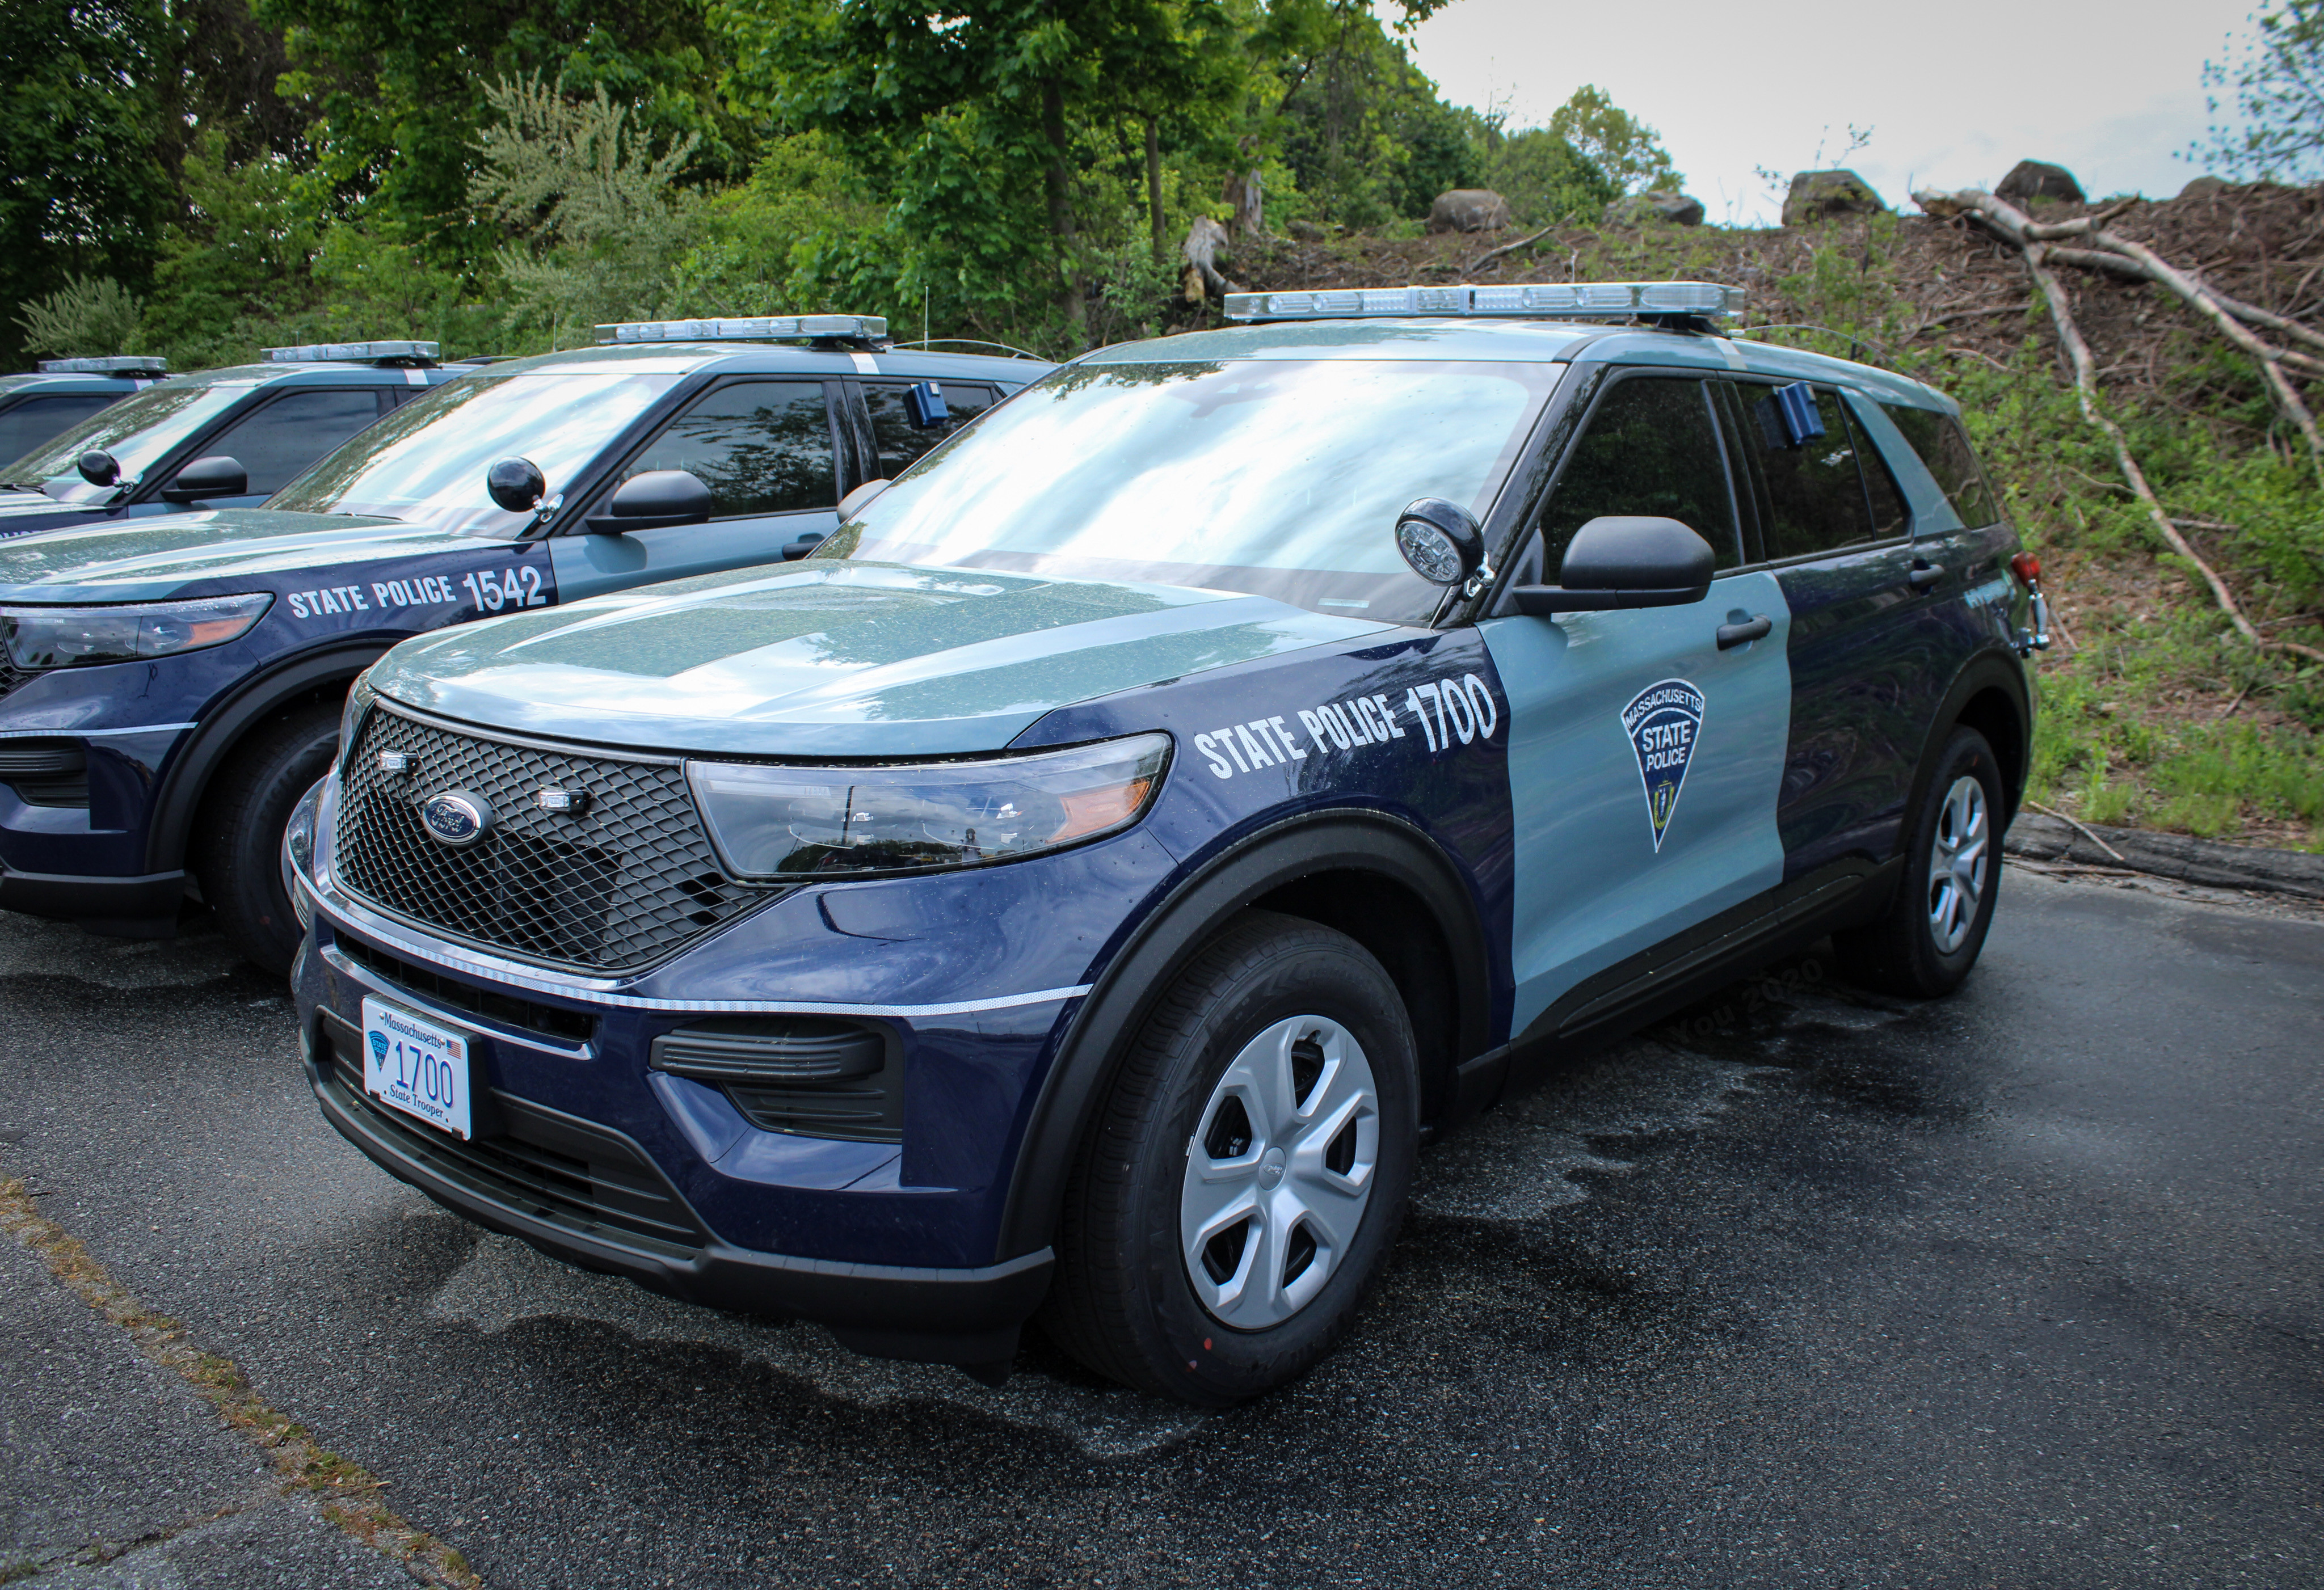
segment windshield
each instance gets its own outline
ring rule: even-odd
[[[51,495],[70,502],[109,497],[123,485],[135,484],[146,469],[244,399],[261,381],[246,375],[233,379],[207,381],[199,377],[180,377],[124,398],[1,470],[0,482],[36,489],[48,485]],[[91,448],[108,452],[119,465],[119,481],[115,486],[92,486],[78,473],[77,459]]]
[[[560,493],[615,436],[683,378],[671,373],[625,373],[615,371],[484,373],[462,377],[398,409],[308,470],[267,501],[269,509],[396,519],[451,531],[494,538],[518,535],[533,518],[495,506],[485,489],[490,466],[511,456],[529,458],[542,471],[551,499]]]
[[[1419,496],[1445,497],[1482,519],[1561,369],[1550,364],[1335,361],[1074,365],[1047,378],[929,455],[814,554],[1218,589],[1265,595],[1314,611],[1394,622],[1427,622],[1442,594],[1406,566],[1392,537],[1399,510]]]

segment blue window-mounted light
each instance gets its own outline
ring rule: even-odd
[[[910,422],[918,429],[935,429],[947,424],[950,418],[949,410],[937,382],[931,381],[914,384],[905,390],[905,400]]]
[[[1805,381],[1777,388],[1773,394],[1772,402],[1787,446],[1797,448],[1826,434],[1812,386]]]

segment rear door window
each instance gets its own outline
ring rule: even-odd
[[[343,387],[313,389],[285,393],[237,421],[201,448],[200,456],[230,456],[242,465],[247,476],[247,494],[272,496],[309,467],[373,424],[383,410],[382,389]]]
[[[997,395],[991,387],[944,380],[931,382],[864,382],[862,390],[873,428],[879,476],[891,480],[959,427],[993,404]],[[938,390],[949,416],[946,419],[926,428],[914,425],[905,392],[914,384],[932,384]]]
[[[1901,405],[1883,404],[1882,409],[1907,440],[1967,528],[1981,528],[1999,521],[2003,517],[1996,496],[1960,422],[1948,413]]]
[[[1859,460],[1860,443],[1837,395],[1829,389],[1811,388],[1813,409],[1822,431],[1794,443],[1779,409],[1775,386],[1738,382],[1746,449],[1760,478],[1766,503],[1762,528],[1766,558],[1774,561],[1827,553],[1901,534],[1902,503],[1883,476],[1894,510],[1886,516],[1897,528],[1877,525]]]
[[[818,381],[738,381],[713,389],[683,411],[627,468],[623,479],[651,471],[685,470],[702,481],[712,492],[714,519],[761,516],[806,510],[830,510],[836,503],[834,439],[825,384]]]
[[[1733,567],[1742,561],[1729,483],[1704,381],[1688,377],[1631,377],[1618,381],[1600,400],[1582,437],[1572,446],[1542,516],[1542,577],[1554,581],[1568,544],[1582,524],[1600,516],[1649,516],[1673,518],[1689,526],[1712,546],[1720,569]]]
[[[15,460],[117,400],[115,394],[85,393],[30,398],[0,414],[0,464]]]

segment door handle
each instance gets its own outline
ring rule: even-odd
[[[1908,582],[1914,590],[1925,590],[1934,585],[1941,577],[1944,572],[1941,567],[1916,558],[1908,574]]]
[[[1720,625],[1716,631],[1718,648],[1723,651],[1766,637],[1772,630],[1772,620],[1765,615],[1758,615],[1745,622]]]

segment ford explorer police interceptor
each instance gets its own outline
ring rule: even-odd
[[[373,666],[349,699],[341,757],[292,819],[284,865],[311,929],[293,976],[311,1080],[327,1118],[381,1165],[476,1223],[687,1300],[820,1320],[856,1349],[1004,1375],[1028,1319],[1103,1376],[1202,1404],[1232,1402],[1296,1375],[1343,1334],[1397,1229],[1421,1138],[1522,1088],[1551,1062],[1825,934],[1852,975],[1904,996],[1941,996],[1970,971],[1996,909],[2001,832],[2024,781],[2034,698],[2024,658],[2043,641],[2034,577],[1945,396],[1884,371],[1718,335],[1739,293],[1696,282],[1239,294],[1233,327],[1099,350],[1051,374],[882,489],[860,492],[813,555],[414,639]]]

